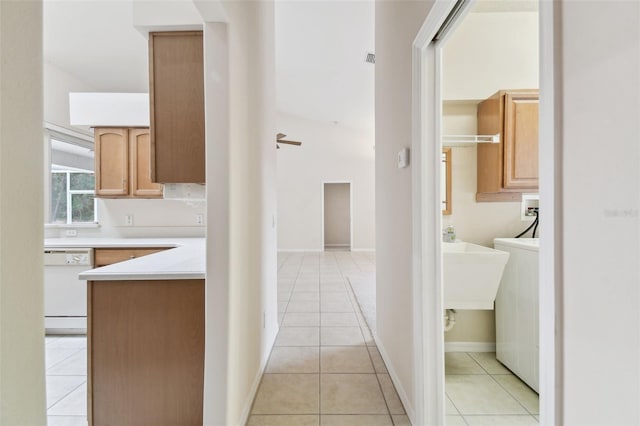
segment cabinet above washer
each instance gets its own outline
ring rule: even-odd
[[[525,90],[501,90],[478,105],[478,134],[500,134],[500,144],[479,144],[477,154],[477,189],[476,200],[480,202],[487,201],[520,201],[522,193],[538,192],[538,169],[539,165],[538,152],[538,135],[539,97],[537,88]]]

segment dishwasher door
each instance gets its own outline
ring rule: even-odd
[[[52,249],[44,251],[45,270],[44,289],[45,311],[45,327],[47,334],[86,333],[87,299],[87,282],[79,279],[77,274],[93,268],[93,249],[87,248],[75,248],[73,249]]]

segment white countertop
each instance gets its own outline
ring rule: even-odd
[[[206,267],[205,238],[55,238],[45,240],[44,249],[63,248],[126,248],[169,247],[167,250],[138,258],[83,272],[78,276],[82,280],[98,281],[113,280],[167,280],[190,279],[205,279]]]

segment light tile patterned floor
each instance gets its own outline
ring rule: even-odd
[[[464,425],[472,426],[481,425],[501,426],[538,425],[537,416],[539,412],[537,394],[495,359],[495,353],[454,353],[445,353],[445,388],[447,400],[446,411],[447,426]]]
[[[281,331],[267,365],[248,426],[344,426],[411,425],[345,276],[375,271],[374,253],[329,252],[329,253],[279,255],[278,298],[281,307],[279,316]],[[538,425],[538,395],[497,361],[494,353],[446,353],[446,420],[448,426],[465,425]],[[86,336],[56,337],[46,337],[48,426],[86,426]]]
[[[375,270],[375,255],[371,253],[326,252],[285,254],[279,255],[278,294],[281,329],[256,398],[248,426],[273,425],[411,425],[360,310],[360,306],[349,283],[354,278],[367,281]],[[446,358],[446,425],[537,425],[538,395],[495,359],[495,353],[447,353]],[[360,282],[357,294],[368,304],[366,283]]]
[[[411,425],[346,278],[350,275],[375,271],[375,255],[371,253],[360,253],[332,251],[323,253],[293,253],[279,255],[278,292],[280,330],[254,403],[248,426],[287,425],[343,426],[350,425],[374,426],[379,425]]]
[[[86,386],[87,376],[87,355],[86,351],[87,343],[86,336],[53,336],[45,338],[46,364],[46,382],[48,426],[87,426],[87,390]]]

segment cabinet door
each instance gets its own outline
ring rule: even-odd
[[[151,179],[151,171],[150,136],[149,129],[129,129],[130,166],[131,195],[138,197],[151,198],[161,198],[163,194],[163,184],[154,183]]]
[[[135,281],[101,281],[88,283],[88,417],[88,425],[151,425],[156,426],[203,425],[203,414],[205,310],[204,280],[139,280]]]
[[[538,117],[539,103],[537,94],[525,93],[506,93],[505,98],[504,139],[504,189],[538,189]]]
[[[120,128],[96,128],[94,132],[95,136],[95,190],[96,196],[115,196],[128,195],[129,191],[128,173],[129,169],[128,148],[128,130]]]
[[[96,248],[94,252],[94,259],[95,267],[100,267],[141,257],[166,250],[168,248]]]
[[[153,181],[161,183],[205,183],[204,78],[203,49],[203,36],[201,31],[190,32],[151,32],[149,38],[150,68],[151,149],[153,158],[152,171]]]

